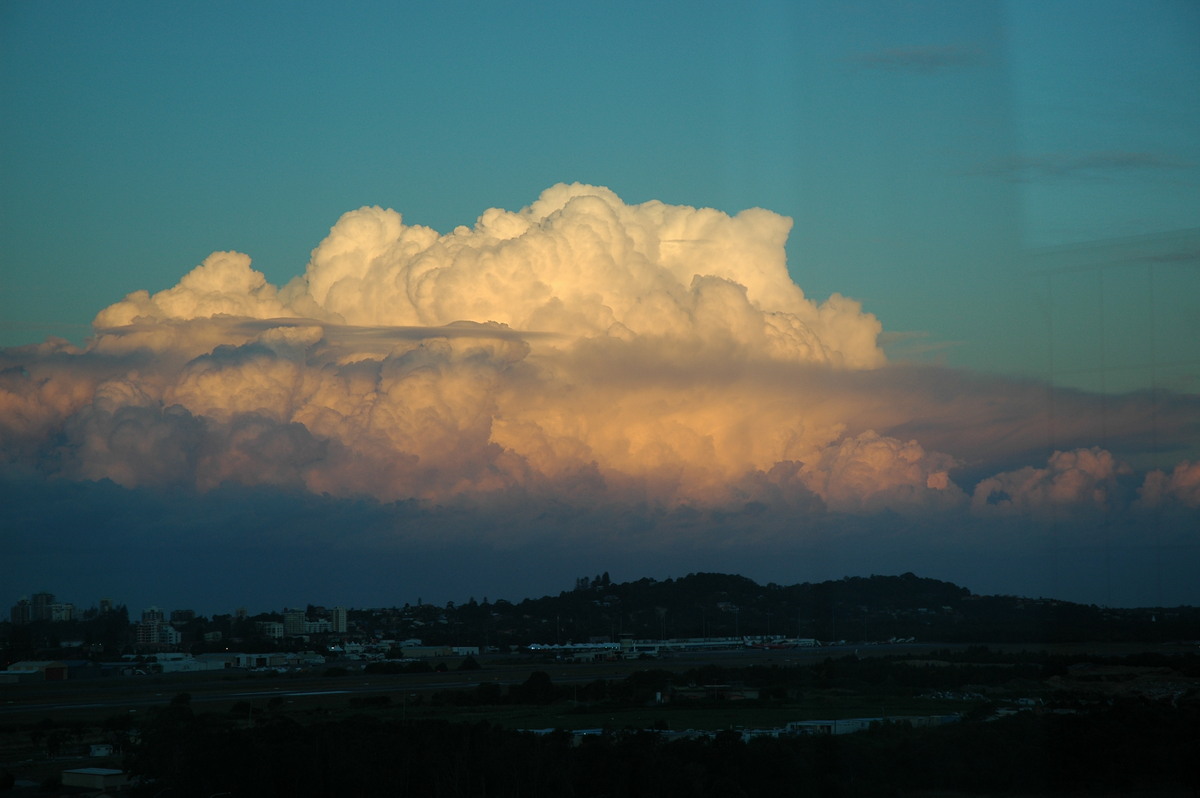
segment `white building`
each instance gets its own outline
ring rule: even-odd
[[[74,609],[74,605],[70,603],[54,603],[49,606],[49,619],[52,621],[69,621],[73,619]]]
[[[786,730],[788,734],[802,735],[825,734],[839,735],[853,733],[869,729],[872,723],[879,723],[883,719],[878,717],[866,717],[835,720],[815,720],[790,722],[786,724]]]
[[[261,621],[256,623],[256,627],[260,635],[276,639],[280,639],[284,637],[285,633],[285,627],[283,623],[272,621]]]
[[[332,625],[330,621],[326,620],[306,621],[303,623],[303,634],[307,635],[318,634],[326,634],[332,631]]]

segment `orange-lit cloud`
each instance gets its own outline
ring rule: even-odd
[[[1139,502],[1143,507],[1155,509],[1176,504],[1192,509],[1200,508],[1200,462],[1183,461],[1177,464],[1169,474],[1157,469],[1148,473],[1139,492]]]
[[[759,208],[736,215],[654,202],[627,206],[608,188],[556,185],[521,211],[487,210],[474,226],[445,233],[405,224],[397,212],[368,207],[345,214],[316,248],[304,274],[276,288],[241,253],[215,252],[167,291],[133,293],[97,314],[94,337],[83,350],[55,342],[0,352],[0,437],[5,463],[70,480],[110,480],[128,488],[172,485],[207,491],[224,484],[267,485],[322,494],[438,502],[514,492],[585,502],[639,502],[662,508],[735,506],[764,500],[837,513],[1029,513],[1052,506],[1112,509],[1126,501],[1114,486],[1132,472],[1098,443],[1087,394],[1060,396],[1056,416],[1046,416],[1044,386],[939,370],[887,365],[879,345],[881,323],[855,301],[836,295],[815,303],[788,276],[785,247],[791,220]],[[1135,451],[1154,434],[1143,397],[1108,402],[1102,442]],[[1173,499],[1195,507],[1190,465],[1148,476],[1141,505]],[[1153,424],[1181,429],[1197,404],[1186,396],[1155,400]],[[1059,448],[1043,467],[1047,443]]]
[[[972,499],[972,509],[983,512],[1016,513],[1041,512],[1065,508],[1078,507],[1102,510],[1112,509],[1118,476],[1130,473],[1132,469],[1114,458],[1111,452],[1095,447],[1065,452],[1055,451],[1044,468],[1025,467],[1019,470],[1001,473],[979,482]]]

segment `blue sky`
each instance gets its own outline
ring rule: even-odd
[[[761,206],[795,219],[788,255],[794,279],[813,298],[839,292],[862,300],[891,333],[923,336],[896,351],[984,370],[1045,374],[1036,341],[1048,326],[1029,300],[1045,289],[1022,258],[1032,248],[1197,229],[1200,212],[1200,12],[1193,3],[757,3],[738,8],[727,4],[420,4],[132,3],[64,5],[16,2],[4,5],[2,83],[3,271],[0,341],[13,346],[55,334],[81,341],[95,312],[133,289],[164,289],[214,249],[244,250],[274,283],[302,272],[310,251],[342,212],[372,203],[445,233],[494,206],[516,211],[552,183],[575,180],[610,187],[629,203],[651,199],[727,210]],[[1167,299],[1197,293],[1195,261],[1158,268],[1159,354],[1165,362],[1196,359],[1195,331]],[[1083,310],[1060,306],[1068,329]]]
[[[791,218],[786,271],[810,299],[849,296],[878,318],[889,361],[936,369],[886,381],[901,408],[962,401],[943,424],[927,410],[870,411],[842,421],[848,435],[918,436],[928,450],[950,451],[964,496],[986,483],[981,504],[1014,496],[1021,466],[1055,473],[1051,452],[1093,446],[1114,450],[1134,471],[1098,467],[1132,507],[1147,470],[1200,459],[1200,438],[1187,422],[1200,388],[1200,6],[1193,2],[1010,2],[508,3],[46,3],[8,0],[0,8],[0,365],[27,375],[65,362],[20,348],[55,335],[85,345],[95,314],[136,290],[168,290],[214,251],[241,251],[277,287],[304,273],[311,254],[345,212],[376,204],[446,235],[492,208],[520,211],[558,182],[606,186],[628,205],[653,201],[734,213],[757,206]],[[74,480],[113,479],[87,494],[111,509],[128,488],[151,515],[129,520],[130,533],[178,520],[121,461],[71,470]],[[1053,568],[1028,591],[1062,588],[1083,599],[1120,602],[1196,597],[1182,574],[1162,578],[1158,594],[1116,589]],[[956,556],[923,541],[911,558],[881,557],[924,575],[989,577],[985,558],[955,571]],[[49,425],[37,444],[13,444],[0,461],[58,480]],[[648,570],[674,561],[716,571],[717,548],[676,559],[657,549],[640,560]],[[55,567],[48,553],[29,548],[17,564],[49,578]],[[779,552],[765,549],[736,560],[756,579]],[[828,542],[822,556],[840,576],[851,570],[851,554]],[[61,527],[75,516],[9,509],[26,521]],[[69,438],[90,418],[77,405],[54,427]],[[596,539],[572,554],[584,573],[606,548]],[[1112,549],[1106,542],[1088,568],[1111,576]],[[100,343],[67,369],[90,375]],[[1139,551],[1140,563],[1161,561],[1166,542]],[[20,496],[29,475],[0,473]],[[471,503],[475,527],[500,523]],[[1004,575],[1023,579],[1019,550]],[[595,508],[579,512],[599,525],[609,517]],[[24,590],[56,589],[30,576]],[[1188,470],[1171,487],[1182,497]],[[972,425],[1000,431],[973,437]]]

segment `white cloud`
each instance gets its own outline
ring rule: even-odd
[[[1124,501],[1113,486],[1126,470],[1109,451],[1091,448],[1098,429],[1086,394],[1058,396],[1053,426],[1065,442],[1044,467],[1012,468],[1014,458],[1045,457],[1045,392],[1040,386],[935,369],[887,367],[879,346],[880,323],[854,301],[837,295],[817,304],[788,277],[784,245],[791,220],[757,208],[736,215],[654,202],[628,206],[607,188],[555,185],[522,211],[487,210],[474,225],[445,234],[406,224],[395,211],[367,207],[344,215],[314,251],[305,273],[277,290],[239,253],[215,253],[164,292],[135,292],[96,316],[97,335],[83,351],[59,344],[0,351],[0,454],[6,463],[68,479],[110,480],[127,487],[178,485],[207,491],[223,484],[261,485],[383,500],[468,501],[507,494],[630,506],[722,508],[772,501],[813,514],[956,513],[968,506],[987,518],[1061,508],[1112,509]],[[1109,443],[1131,451],[1195,417],[1195,400],[1159,396],[1151,415],[1139,397],[1106,400],[1103,427]],[[1146,478],[1142,502],[1195,502],[1188,469]],[[968,499],[955,481],[965,468],[987,476]]]
[[[305,273],[277,292],[240,253],[215,253],[174,287],[151,296],[141,290],[101,312],[94,323],[101,329],[158,321],[205,319],[222,315],[255,318],[297,317],[358,326],[441,326],[460,321],[499,322],[518,330],[553,332],[571,336],[640,337],[732,345],[748,356],[867,369],[883,364],[878,321],[854,302],[837,295],[821,305],[807,299],[787,274],[784,245],[792,221],[769,211],[753,208],[732,217],[721,212],[652,202],[629,207],[608,189],[577,184],[552,186],[531,206],[517,213],[492,209],[482,214],[474,228],[460,227],[445,236],[421,226],[406,226],[397,212],[367,207],[345,214],[315,250]]]
[[[948,473],[956,464],[953,458],[944,454],[926,451],[918,442],[912,440],[905,442],[869,431],[854,437],[846,437],[822,451],[803,476],[806,485],[835,509],[855,510],[874,509],[927,509],[933,504],[943,509],[965,503],[966,496],[950,481]]]
[[[1068,451],[1056,451],[1050,457],[1045,468],[1028,467],[1001,473],[983,480],[976,486],[972,499],[972,510],[983,513],[1040,513],[1072,508],[1103,510],[1113,509],[1117,476],[1132,473],[1129,466],[1116,460],[1112,453],[1098,447]]]

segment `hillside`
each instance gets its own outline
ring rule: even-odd
[[[994,642],[1074,642],[1078,641],[1151,642],[1200,639],[1200,609],[1190,607],[1125,609],[1104,608],[1050,599],[976,595],[965,587],[908,573],[896,576],[847,577],[839,580],[791,585],[759,584],[741,575],[696,573],[675,579],[613,583],[605,575],[577,579],[574,590],[516,603],[504,601],[412,607],[351,613],[363,625],[416,635],[429,643],[469,640],[492,646],[615,640],[624,633],[639,638],[706,637],[811,638],[823,641],[870,642],[901,638],[969,643]]]

